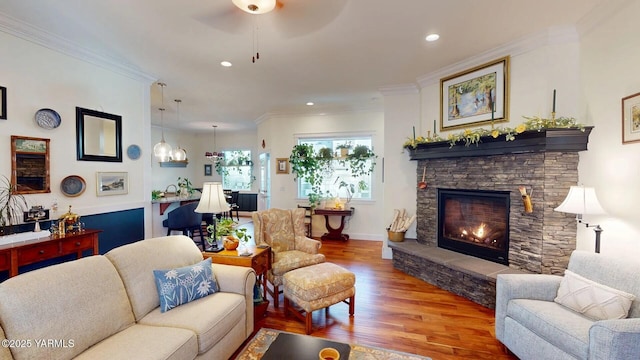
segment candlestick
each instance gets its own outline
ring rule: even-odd
[[[413,138],[415,141],[415,126],[413,126]]]
[[[556,111],[556,89],[554,89],[553,94],[553,101],[552,112],[555,113]]]
[[[436,131],[436,121],[434,118],[433,125],[433,131],[435,137]]]

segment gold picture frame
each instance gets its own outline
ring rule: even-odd
[[[276,174],[289,174],[289,159],[287,158],[277,158],[276,161]]]
[[[622,143],[625,144],[640,142],[640,93],[636,93],[623,98],[622,99]]]
[[[456,129],[508,121],[509,107],[509,88],[510,56],[506,56],[501,58],[449,76],[441,79],[440,84],[440,131]]]

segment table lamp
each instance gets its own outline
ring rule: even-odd
[[[226,200],[221,183],[219,182],[205,182],[203,185],[202,194],[199,203],[194,211],[200,213],[209,213],[213,214],[213,221],[214,229],[213,236],[214,242],[212,252],[218,252],[223,250],[223,248],[218,248],[216,236],[217,224],[217,218],[215,214],[226,212],[230,210],[230,208]]]
[[[562,203],[553,210],[560,212],[576,214],[576,219],[578,223],[582,223],[582,215],[588,214],[586,215],[604,214],[606,213],[600,204],[596,196],[595,189],[590,187],[578,186],[571,186],[568,194]],[[595,250],[596,254],[600,252],[600,237],[603,230],[599,225],[584,223],[588,227],[593,227],[596,235]]]

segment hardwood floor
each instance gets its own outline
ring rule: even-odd
[[[494,311],[412,277],[394,269],[390,260],[381,259],[381,242],[351,240],[346,242],[338,241],[324,241],[321,251],[329,261],[343,266],[356,274],[356,288],[355,317],[349,318],[347,305],[342,303],[331,306],[327,317],[324,311],[314,311],[313,316],[313,336],[349,343],[355,343],[397,350],[430,357],[434,360],[463,359],[518,359],[514,356],[507,354],[494,336]],[[285,318],[280,295],[280,309],[274,309],[271,298],[267,317],[259,321],[257,330],[263,327],[304,334],[304,323],[290,315]]]

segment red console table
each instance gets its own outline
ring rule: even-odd
[[[314,209],[314,214],[319,215],[324,215],[325,219],[325,225],[328,232],[321,236],[321,240],[349,240],[349,234],[343,234],[342,232],[344,228],[345,217],[353,215],[354,208],[340,210],[336,209],[318,209]],[[336,228],[331,227],[329,220],[329,216],[341,216],[340,226]]]
[[[90,230],[88,229],[81,232],[68,232],[63,236],[53,235],[33,240],[21,241],[0,245],[0,271],[9,270],[9,276],[12,277],[18,275],[19,267],[25,265],[58,257],[70,254],[76,254],[77,258],[82,258],[84,250],[91,251],[93,255],[99,255],[98,240],[98,236],[101,230]]]

